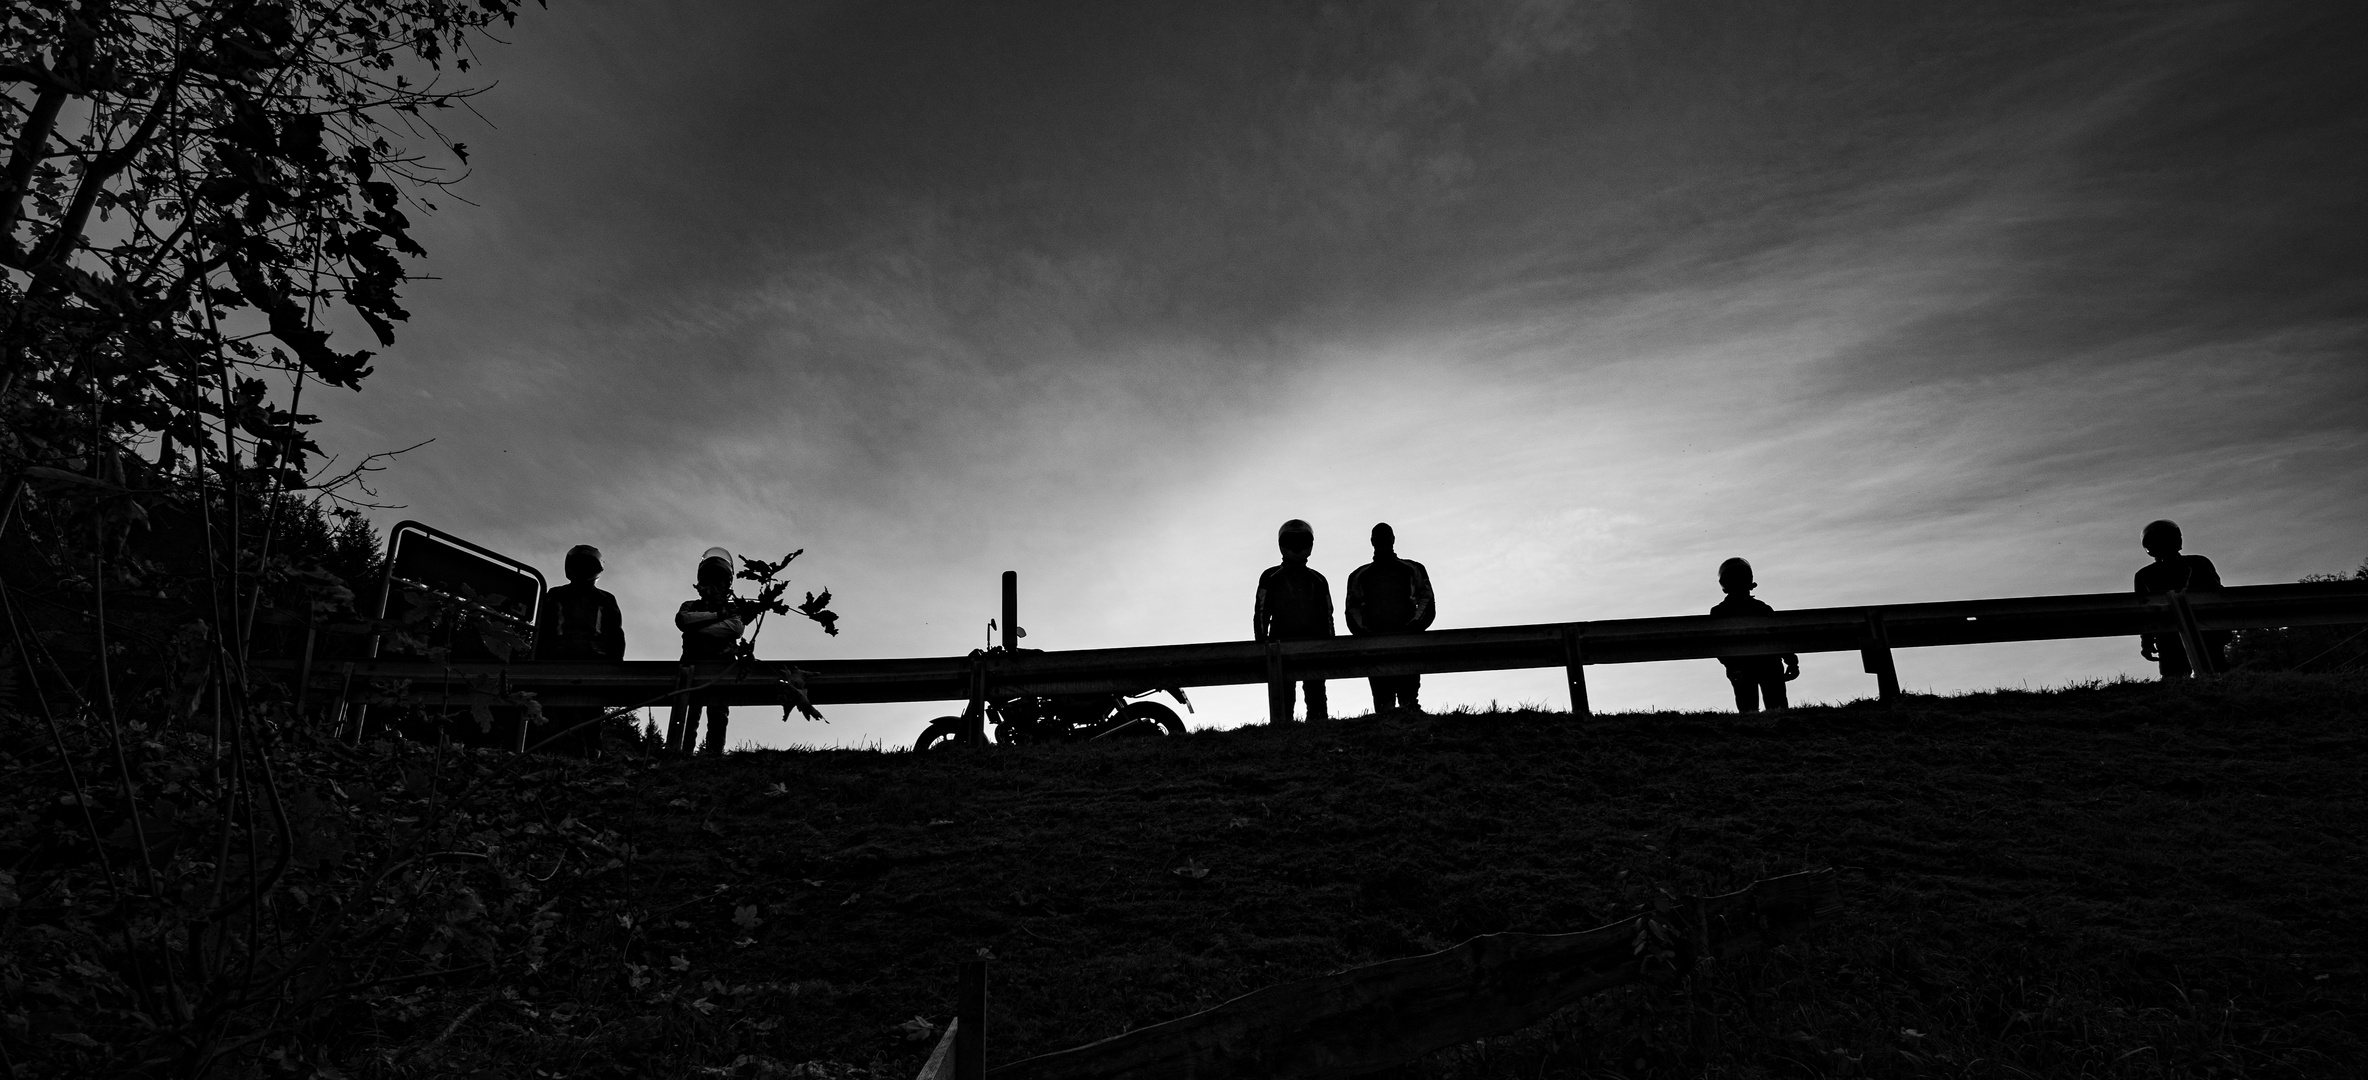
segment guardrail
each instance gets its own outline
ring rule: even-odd
[[[2210,658],[2200,639],[2207,632],[2266,627],[2368,623],[2368,581],[2249,586],[2148,598],[2124,592],[1795,610],[1750,617],[1680,616],[1445,630],[1406,635],[1281,642],[1229,642],[1068,651],[997,650],[934,658],[775,661],[738,668],[720,663],[687,668],[672,661],[464,663],[383,660],[325,665],[316,678],[408,680],[407,698],[425,705],[483,703],[486,695],[528,690],[545,706],[633,706],[661,704],[695,686],[703,697],[731,705],[780,704],[780,683],[766,666],[803,671],[808,696],[817,705],[866,702],[973,701],[987,695],[1102,693],[1162,688],[1550,667],[1565,668],[1574,713],[1588,713],[1585,666],[1749,655],[1858,651],[1885,701],[1898,696],[1894,649],[2001,642],[2169,634],[2186,640],[2188,656]]]

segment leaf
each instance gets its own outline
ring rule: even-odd
[[[804,715],[807,719],[820,721],[826,719],[813,704],[809,695],[805,678],[809,673],[797,668],[786,666],[777,672],[778,683],[782,693],[783,721],[787,721],[793,711]]]
[[[524,638],[501,624],[488,620],[480,626],[479,637],[484,646],[499,660],[506,662],[512,659],[513,654],[524,647]]]
[[[732,922],[743,930],[753,930],[764,921],[758,916],[758,906],[751,904],[736,907]]]
[[[907,1041],[918,1042],[927,1040],[935,1034],[937,1027],[924,1017],[917,1015],[911,1019],[895,1026],[893,1030],[899,1032]]]
[[[93,1049],[99,1048],[100,1044],[90,1036],[78,1033],[53,1033],[52,1038],[78,1046]]]
[[[1173,874],[1195,880],[1203,879],[1210,873],[1209,869],[1198,864],[1196,859],[1188,859],[1185,865],[1171,870]]]

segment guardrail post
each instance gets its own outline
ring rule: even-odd
[[[2187,593],[2181,591],[2168,594],[2171,611],[2192,672],[2198,675],[2211,675],[2220,673],[2219,658],[2210,650],[2194,614]]]
[[[1290,683],[1286,680],[1281,655],[1279,641],[1269,639],[1265,644],[1266,648],[1270,724],[1285,724],[1291,720],[1294,694]]]
[[[695,667],[686,664],[678,666],[674,692],[670,696],[665,748],[672,753],[688,753],[694,749],[696,732],[686,730],[695,724],[696,718],[690,714],[690,700],[689,689],[697,683]]]
[[[1584,629],[1574,624],[1563,627],[1560,634],[1562,644],[1571,704],[1570,710],[1574,718],[1590,718],[1591,714],[1584,669]]]
[[[1882,614],[1879,610],[1869,609],[1866,614],[1866,637],[1861,648],[1864,671],[1877,676],[1879,700],[1886,705],[1895,704],[1900,696],[1899,684]]]
[[[984,1074],[986,1022],[987,960],[963,961],[959,970],[957,1013],[954,1054],[954,1080],[983,1080]]]
[[[971,662],[969,691],[970,701],[963,715],[964,727],[958,740],[968,745],[981,746],[986,745],[987,656],[982,650],[974,650],[970,657]]]

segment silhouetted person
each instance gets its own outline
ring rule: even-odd
[[[598,549],[580,544],[567,552],[563,568],[569,583],[547,590],[538,617],[535,658],[550,661],[603,662],[623,660],[625,645],[620,609],[614,596],[594,584],[604,569]],[[601,708],[555,707],[544,710],[547,730],[566,733],[552,747],[596,758],[601,751]]]
[[[1412,633],[1427,629],[1436,616],[1432,586],[1423,564],[1399,558],[1394,551],[1395,533],[1388,523],[1378,523],[1372,528],[1373,561],[1353,571],[1347,579],[1343,612],[1350,634],[1360,636]],[[1393,708],[1418,709],[1420,674],[1369,678],[1376,713]]]
[[[728,661],[737,658],[744,621],[736,611],[732,594],[734,568],[731,554],[720,546],[706,550],[697,568],[696,587],[699,596],[680,605],[675,622],[683,637],[682,660],[686,681],[697,677],[688,665]],[[700,693],[691,693],[675,707],[668,731],[668,750],[690,753],[696,740],[700,712],[707,715],[707,737],[702,751],[713,756],[723,754],[729,718],[729,706]]]
[[[2155,561],[2137,572],[2134,579],[2135,591],[2143,596],[2159,596],[2175,592],[2216,591],[2223,586],[2214,564],[2203,555],[2181,554],[2183,539],[2179,526],[2168,520],[2155,520],[2143,528],[2142,545]],[[2145,634],[2141,636],[2141,656],[2158,662],[2161,677],[2166,680],[2185,678],[2194,670],[2179,634]],[[2219,655],[2224,650],[2228,635],[2224,632],[2206,632],[2204,646]]]
[[[1733,690],[1738,711],[1747,714],[1760,711],[1763,698],[1768,711],[1782,710],[1788,707],[1785,683],[1797,678],[1800,672],[1797,654],[1786,653],[1779,655],[1720,657]],[[1719,566],[1719,582],[1726,596],[1709,614],[1728,616],[1775,614],[1773,608],[1750,595],[1756,587],[1752,566],[1744,558],[1729,558]]]
[[[1306,565],[1313,546],[1312,526],[1294,518],[1279,527],[1277,539],[1283,562],[1264,571],[1259,581],[1254,612],[1254,637],[1256,641],[1322,639],[1335,636],[1332,601],[1327,579]],[[1306,680],[1303,685],[1309,722],[1327,719],[1326,689],[1323,680]],[[1280,689],[1270,688],[1272,716],[1287,718],[1291,712],[1291,690],[1287,682]]]

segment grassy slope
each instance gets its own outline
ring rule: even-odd
[[[1445,946],[1477,932],[1582,930],[1631,912],[1655,890],[1717,892],[1753,878],[1824,865],[1846,866],[1844,919],[1803,942],[1705,981],[1715,1035],[1689,1020],[1694,1003],[1648,988],[1613,992],[1518,1036],[1436,1055],[1419,1069],[1433,1075],[1709,1073],[1740,1075],[2350,1075],[2367,1056],[2368,958],[2368,682],[2356,677],[2266,677],[2184,687],[2131,685],[1799,710],[1777,719],[1652,713],[1576,722],[1559,714],[1413,716],[988,753],[766,752],[660,767],[579,806],[578,816],[629,835],[642,856],[579,907],[583,969],[539,988],[543,1003],[574,998],[582,1040],[534,1041],[550,1066],[607,1059],[659,1070],[744,1056],[742,1074],[772,1073],[772,1062],[837,1061],[908,1076],[929,1047],[890,1029],[918,1014],[941,1025],[952,1007],[953,963],[987,947],[994,956],[990,1063],[1057,1049],[1187,1013],[1263,985]],[[648,968],[634,991],[616,958]]]

